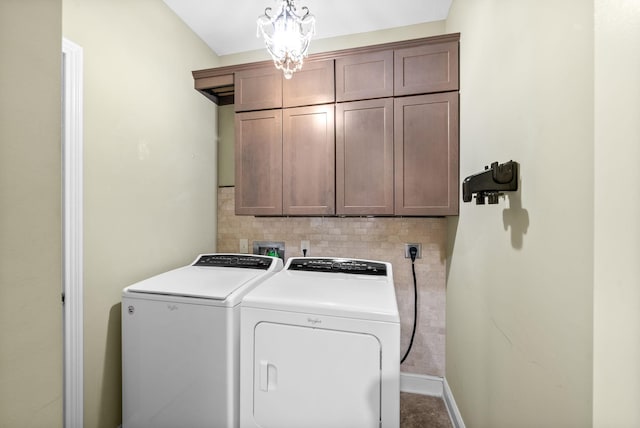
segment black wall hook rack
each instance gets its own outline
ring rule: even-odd
[[[519,178],[519,164],[511,159],[510,161],[500,164],[493,162],[490,167],[485,165],[485,171],[466,177],[462,184],[463,198],[463,202],[470,202],[474,193],[476,194],[476,205],[485,205],[485,197],[489,204],[497,204],[499,200],[499,196],[505,191],[517,191]]]

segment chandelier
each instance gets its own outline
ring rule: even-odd
[[[276,14],[270,15],[271,7],[265,8],[265,13],[257,19],[257,38],[261,35],[264,39],[266,47],[273,59],[275,66],[283,71],[286,79],[290,79],[295,71],[299,71],[302,67],[304,57],[308,56],[308,49],[311,38],[315,32],[315,17],[309,14],[309,8],[302,6],[303,16],[297,15],[294,0],[276,0],[280,2]]]

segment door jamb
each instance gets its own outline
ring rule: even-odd
[[[63,180],[64,234],[64,288],[63,292],[64,330],[64,428],[79,428],[83,426],[83,48],[64,38],[62,42],[63,74],[63,119],[63,164],[64,176]]]

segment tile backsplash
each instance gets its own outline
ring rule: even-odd
[[[370,217],[269,217],[235,216],[234,187],[218,188],[218,225],[217,252],[239,252],[240,239],[248,239],[250,252],[254,241],[285,241],[286,257],[301,256],[301,240],[307,240],[310,244],[309,256],[325,256],[357,258],[386,261],[392,264],[396,293],[401,319],[401,356],[405,352],[410,340],[413,321],[413,279],[410,259],[404,258],[404,243],[420,243],[422,247],[422,258],[416,260],[415,266],[418,288],[418,325],[411,353],[401,368],[402,372],[438,376],[444,376],[445,348],[445,285],[446,263],[446,218]]]

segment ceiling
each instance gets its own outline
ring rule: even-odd
[[[446,19],[452,0],[296,0],[296,5],[300,14],[302,6],[307,6],[316,19],[316,39],[321,39],[358,33],[367,32]],[[199,35],[216,54],[220,56],[264,48],[263,40],[256,37],[256,18],[263,14],[266,7],[272,7],[275,11],[276,0],[163,0],[195,33]]]

